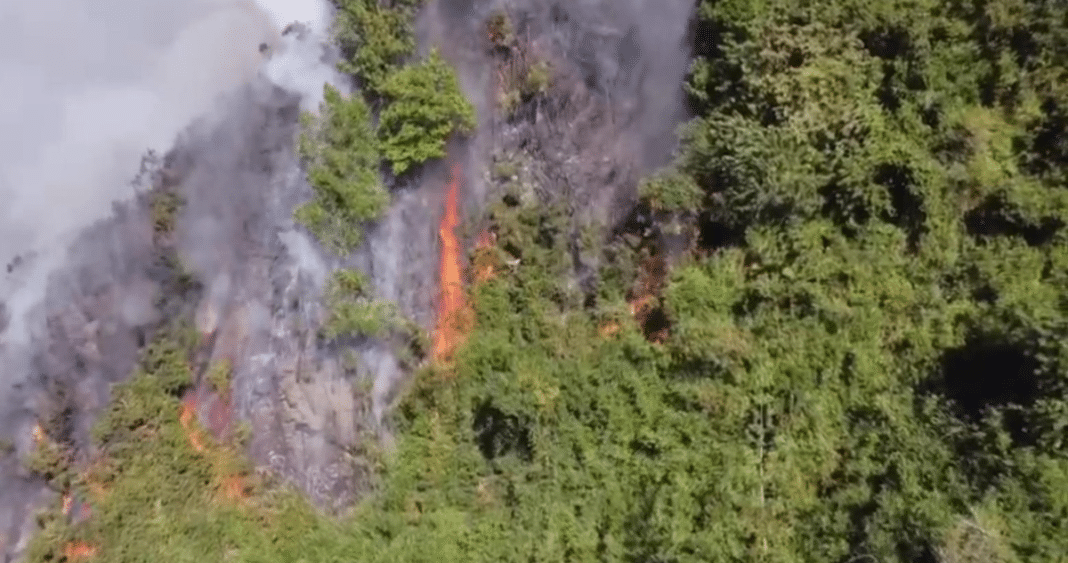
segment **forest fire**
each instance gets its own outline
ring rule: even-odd
[[[458,203],[462,169],[459,164],[454,164],[450,173],[445,204],[445,211],[439,226],[439,236],[441,243],[441,255],[439,269],[439,299],[437,305],[437,324],[434,336],[432,350],[434,361],[445,362],[450,358],[463,335],[462,324],[462,317],[465,307],[465,299],[462,282],[461,253],[460,245],[456,235],[456,229],[459,225]]]
[[[212,464],[216,471],[216,485],[219,499],[239,503],[247,498],[246,490],[247,486],[245,476],[241,471],[233,472],[228,462],[228,450],[222,445],[231,430],[229,390],[219,394],[202,385],[189,393],[181,403],[179,421],[191,446],[199,453],[204,454]],[[207,429],[199,426],[198,409],[207,411]],[[205,432],[214,439],[211,449],[205,439]]]
[[[220,488],[225,499],[231,502],[238,503],[242,502],[247,498],[246,489],[246,483],[241,475],[231,475],[223,478],[222,483]]]
[[[34,424],[33,428],[31,430],[31,434],[35,445],[39,447],[47,443],[48,439],[42,427],[39,422]]]
[[[669,334],[669,323],[660,303],[660,296],[666,284],[667,274],[667,264],[661,256],[649,257],[642,261],[639,277],[631,291],[628,300],[631,315],[636,321],[643,333],[649,341],[662,344],[667,338]],[[609,329],[605,329],[602,334],[615,335],[616,331]]]
[[[85,542],[79,541],[75,541],[67,544],[64,548],[64,555],[67,561],[79,561],[93,557],[96,553],[96,547]]]
[[[477,238],[472,265],[474,272],[474,282],[479,283],[487,281],[495,277],[498,266],[494,249],[496,242],[496,234],[492,231],[487,229],[482,231]]]
[[[196,411],[196,397],[191,395],[182,401],[179,422],[186,433],[190,443],[197,452],[205,452],[205,447],[199,429],[195,427]]]

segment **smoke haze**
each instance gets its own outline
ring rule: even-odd
[[[61,0],[52,2],[9,0],[0,4],[0,21],[5,21],[5,32],[0,38],[0,209],[0,265],[9,265],[17,256],[30,252],[45,254],[19,278],[0,282],[0,299],[6,298],[12,339],[24,334],[18,329],[22,313],[42,296],[45,275],[75,232],[110,213],[112,202],[132,196],[130,181],[146,148],[163,152],[171,146],[177,133],[196,117],[209,115],[216,97],[256,76],[262,61],[260,44],[277,45],[280,28],[295,20],[309,22],[313,29],[324,30],[330,13],[320,0],[265,0],[258,4],[247,0]],[[276,64],[273,71],[280,85],[314,91],[328,75],[306,76],[286,72],[284,64]],[[12,299],[13,285],[28,288]]]
[[[19,454],[0,461],[0,558],[22,551],[33,526],[32,511],[47,495],[42,483],[25,474],[18,459],[31,448],[30,434],[40,383],[53,376],[87,413],[99,407],[109,383],[127,376],[136,352],[136,331],[129,329],[153,318],[157,288],[136,274],[152,261],[152,233],[139,230],[144,223],[116,213],[115,203],[129,200],[137,193],[132,183],[147,149],[166,154],[195,121],[197,130],[247,131],[255,110],[242,107],[271,103],[263,78],[300,96],[306,110],[316,107],[324,81],[338,79],[329,65],[322,62],[322,51],[282,36],[281,30],[292,21],[303,21],[318,35],[326,31],[331,15],[322,0],[5,0],[0,3],[0,20],[6,24],[0,42],[0,426],[0,439],[13,441]],[[199,154],[241,157],[249,142],[229,136],[196,134]],[[215,201],[227,200],[234,174],[227,169],[203,189],[216,190]],[[111,343],[99,349],[68,335],[80,330],[94,341],[100,334]],[[76,357],[73,351],[98,358],[89,366],[63,363]],[[227,160],[206,158],[203,166],[233,165]],[[227,291],[223,283],[211,289]]]
[[[106,405],[110,385],[127,378],[144,343],[142,328],[160,318],[182,317],[194,305],[206,365],[224,358],[232,364],[232,416],[251,423],[250,458],[300,487],[320,507],[351,501],[358,481],[341,445],[354,443],[358,428],[379,426],[406,373],[391,341],[356,342],[361,365],[354,370],[313,330],[326,318],[319,291],[337,261],[324,257],[292,220],[292,209],[312,194],[292,152],[298,110],[318,108],[324,81],[346,90],[321,41],[333,16],[322,0],[0,0],[0,18],[9,25],[0,39],[0,391],[0,439],[12,439],[21,454],[32,448],[29,430],[43,409],[34,400],[58,386],[78,412],[71,434],[85,445],[92,413]],[[531,185],[569,202],[603,224],[632,189],[631,172],[661,163],[670,151],[671,132],[681,115],[681,77],[687,65],[683,41],[691,0],[443,0],[424,13],[420,44],[441,44],[459,72],[465,92],[479,110],[482,130],[450,156],[468,170],[460,198],[477,208],[489,187],[480,174],[494,155],[516,152],[534,140]],[[369,230],[365,247],[340,262],[368,272],[377,293],[425,328],[432,325],[443,175],[432,166],[423,177],[394,187],[390,211]],[[496,60],[481,47],[454,40],[466,26],[470,37],[481,37],[490,9],[507,7],[526,38],[523,47],[544,52],[560,70],[559,83],[529,109],[528,119],[494,120]],[[170,242],[204,291],[166,299],[167,277],[155,275],[158,250],[146,200],[120,211],[112,204],[136,195],[132,181],[148,148],[167,155],[166,176],[185,201]],[[29,508],[47,496],[43,485],[9,458],[0,458],[0,553],[18,553],[34,528]],[[369,399],[351,371],[374,378]],[[295,20],[308,25],[283,32]]]

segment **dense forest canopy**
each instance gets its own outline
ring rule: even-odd
[[[1068,560],[1068,141],[1068,4],[1038,0],[702,0],[698,7],[693,61],[686,89],[694,110],[674,162],[641,184],[641,203],[658,219],[652,230],[682,229],[693,244],[668,256],[651,241],[614,236],[605,246],[598,286],[588,296],[566,281],[569,245],[559,209],[506,197],[489,206],[498,244],[474,257],[495,273],[472,287],[475,325],[451,366],[425,369],[396,413],[400,433],[396,453],[376,459],[380,477],[376,491],[342,524],[318,515],[290,495],[264,490],[245,508],[220,508],[208,492],[214,479],[168,418],[180,362],[166,342],[152,349],[143,372],[120,392],[100,438],[115,463],[92,476],[111,490],[87,524],[50,523],[37,542],[36,560],[58,560],[66,541],[99,544],[98,560],[395,561],[490,561],[1043,562]],[[311,176],[322,196],[319,208],[304,212],[313,225],[370,220],[386,204],[375,174],[385,160],[397,174],[441,155],[449,131],[471,129],[473,120],[438,54],[412,63],[411,1],[394,10],[372,0],[343,0],[340,39],[365,95],[346,100],[335,93]],[[639,292],[644,310],[661,322],[637,324],[630,311]],[[359,240],[349,233],[333,239],[342,248]]]

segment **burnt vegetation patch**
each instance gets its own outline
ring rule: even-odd
[[[662,237],[659,224],[654,220],[651,209],[647,205],[637,204],[613,232],[614,238],[630,245],[634,254],[634,278],[625,295],[634,318],[646,339],[652,342],[664,342],[670,333],[671,321],[663,305],[661,295],[667,284],[669,272],[669,261],[663,250]]]

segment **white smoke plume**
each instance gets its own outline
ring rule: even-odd
[[[0,20],[6,23],[0,42],[0,302],[4,302],[9,325],[6,340],[25,340],[26,332],[20,325],[25,312],[43,296],[47,273],[64,260],[62,252],[79,230],[111,213],[112,202],[133,196],[130,181],[146,148],[165,153],[181,129],[197,118],[211,114],[216,97],[254,77],[261,69],[264,55],[260,45],[279,46],[281,28],[294,21],[306,22],[314,32],[325,33],[330,23],[330,8],[321,0],[54,0],[6,0],[0,3]],[[306,55],[283,52],[264,72],[278,85],[307,95],[307,106],[315,107],[324,81],[334,79],[333,70]],[[11,275],[3,269],[31,253],[36,259]]]
[[[262,77],[301,96],[306,110],[316,107],[325,81],[340,81],[331,65],[322,60],[322,52],[281,33],[292,22],[303,22],[316,37],[326,36],[332,14],[323,0],[0,0],[0,21],[5,23],[0,43],[0,440],[12,439],[21,455],[29,451],[34,412],[35,360],[50,344],[44,314],[50,274],[61,272],[70,280],[81,275],[72,265],[90,264],[107,273],[120,242],[99,236],[78,247],[93,255],[73,256],[68,250],[87,228],[113,215],[113,204],[136,195],[132,183],[147,149],[166,154],[183,131],[198,119],[206,125],[248,121],[248,117],[230,115],[240,104],[239,92],[251,82],[262,85]],[[25,476],[16,456],[0,459],[0,559],[22,551],[34,527],[32,511],[45,492],[44,485]],[[129,323],[143,321],[152,313],[152,287],[123,296],[114,306]],[[233,140],[208,138],[198,154],[216,155],[245,146]],[[95,395],[73,387],[99,388],[107,379],[97,372],[89,381],[65,381],[78,397]],[[233,188],[220,181],[219,191]]]

